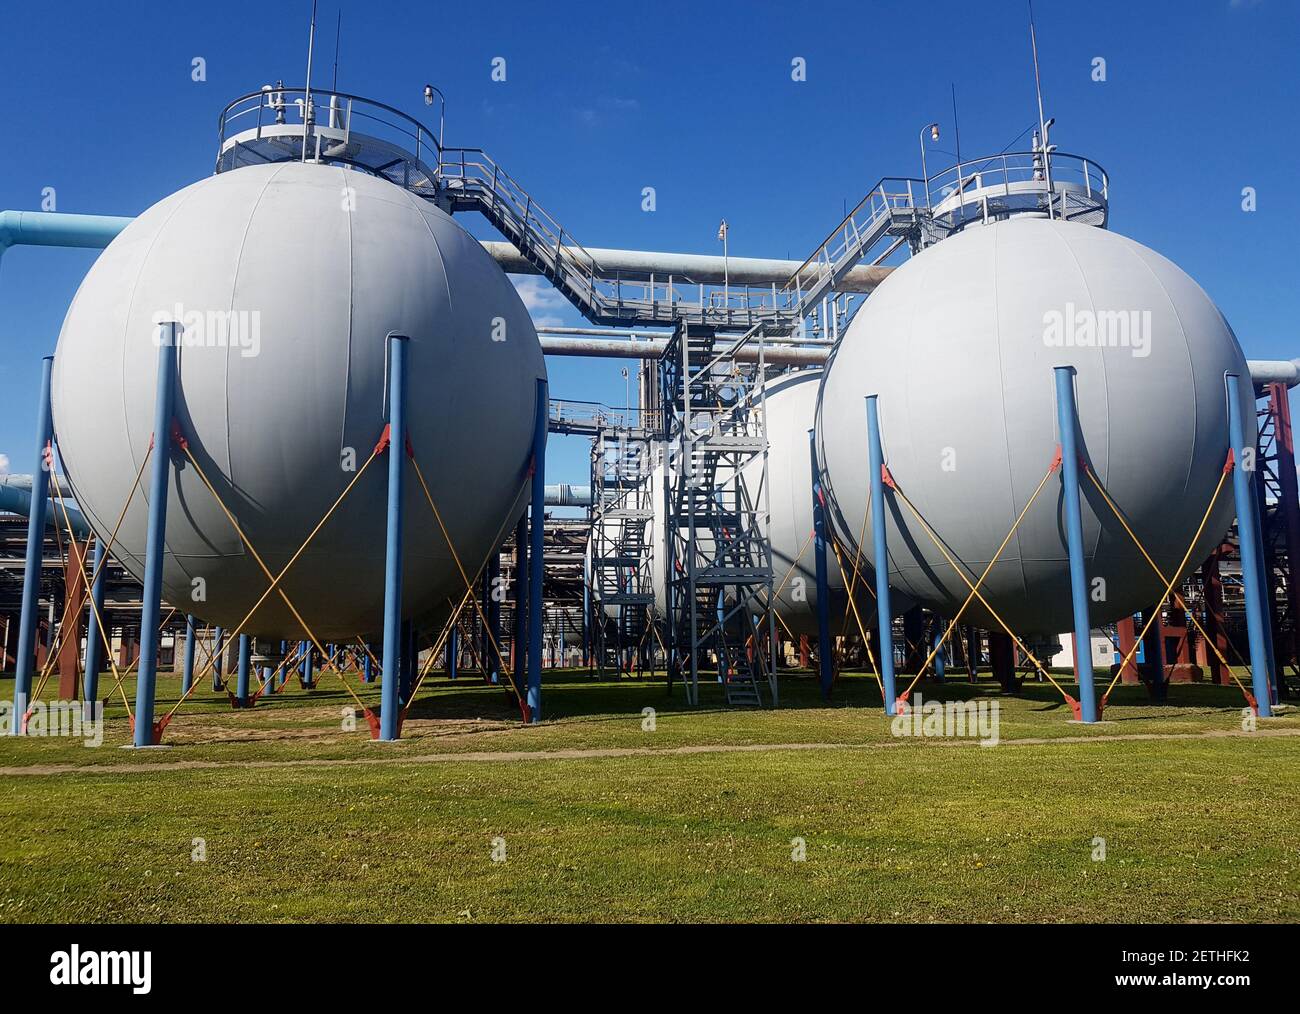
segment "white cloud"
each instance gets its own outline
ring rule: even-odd
[[[534,322],[537,327],[563,325],[564,319],[557,313],[569,305],[566,299],[555,290],[548,281],[537,276],[511,276],[511,280]]]
[[[9,473],[10,459],[8,455],[0,453],[0,476]]]

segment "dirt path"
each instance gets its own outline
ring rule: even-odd
[[[392,764],[531,762],[784,751],[866,750],[902,747],[907,739],[873,743],[819,743],[719,744],[658,748],[623,748],[491,751],[402,755],[396,751],[391,756],[366,758],[233,761],[186,761],[100,765],[56,764],[0,767],[0,777],[41,776],[72,774],[119,774],[235,768],[248,769],[347,767]],[[1201,733],[1131,734],[1030,738],[1001,741],[1000,746],[1010,747],[1067,744],[1236,738],[1300,738],[1300,729],[1264,729],[1251,733],[1215,729]],[[946,739],[929,741],[932,745],[951,748],[978,747],[978,739]],[[378,750],[402,750],[399,744],[374,744]]]

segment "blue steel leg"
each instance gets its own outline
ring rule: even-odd
[[[195,619],[192,613],[186,616],[186,632],[184,649],[181,691],[182,695],[188,692],[192,684],[195,652]]]
[[[401,659],[400,669],[401,673],[400,686],[400,695],[403,705],[409,702],[413,685],[414,667],[414,645],[415,639],[413,625],[410,620],[404,620],[400,628],[402,640]]]
[[[935,652],[934,663],[935,682],[941,683],[945,682],[945,668],[944,649],[941,647],[945,631],[945,622],[940,618],[936,618],[936,628],[933,638],[932,649],[939,649]]]
[[[545,459],[549,414],[548,381],[538,378],[536,385],[535,423],[533,445],[533,466],[531,502],[528,645],[528,680],[527,699],[531,723],[540,722],[541,706],[541,666],[543,598],[545,467]]]
[[[1084,555],[1079,482],[1078,420],[1074,389],[1074,368],[1066,366],[1054,368],[1064,493],[1065,523],[1068,544],[1075,641],[1074,662],[1079,695],[1080,721],[1090,724],[1097,722],[1090,621],[1088,605],[1088,586]]]
[[[104,613],[105,590],[104,579],[105,560],[107,553],[105,540],[96,537],[92,568],[91,604],[88,617],[86,660],[83,688],[83,699],[86,718],[92,717],[95,703],[98,697],[99,674],[108,650],[108,632],[101,629],[99,619]]]
[[[238,658],[237,677],[236,706],[246,708],[249,704],[249,695],[251,640],[248,634],[240,634],[238,642]]]
[[[886,529],[883,472],[884,465],[879,426],[877,395],[871,395],[866,398],[868,429],[871,501],[878,623],[880,641],[879,648],[881,675],[888,714],[893,715],[897,710],[897,699],[892,631],[892,614],[888,576],[888,551]]]
[[[1256,448],[1245,444],[1239,376],[1226,373],[1230,449],[1233,456],[1233,486],[1238,525],[1253,690],[1259,717],[1272,717],[1271,702],[1272,695],[1267,653],[1266,630],[1269,619],[1265,611],[1266,595],[1263,582],[1262,546],[1255,505],[1253,476],[1246,467],[1247,454],[1253,462]]]
[[[154,740],[154,711],[162,585],[165,548],[165,531],[170,465],[171,428],[177,355],[177,323],[171,322],[160,325],[158,333],[159,347],[152,453],[145,569],[142,596],[140,651],[137,683],[134,746],[139,747],[152,745]]]
[[[224,686],[223,671],[225,642],[224,629],[218,626],[214,630],[214,657],[212,670],[213,674],[213,692],[220,692]]]
[[[819,669],[821,694],[824,700],[830,700],[833,683],[833,671],[829,611],[828,568],[823,497],[816,451],[815,430],[808,430],[812,481],[812,502],[814,533],[814,551],[815,555]]]
[[[301,666],[301,681],[304,688],[311,688],[314,684],[314,645],[309,641],[301,642],[303,654]]]
[[[373,682],[374,676],[373,666],[370,651],[366,650],[363,654],[363,682],[368,684]]]
[[[405,401],[406,397],[405,368],[408,340],[404,335],[389,335],[388,377],[389,431],[389,453],[382,679],[381,740],[393,741],[399,738],[399,717],[401,706],[402,604],[403,485],[406,437]]]
[[[37,418],[38,458],[40,465],[34,476],[28,527],[16,666],[13,715],[11,721],[11,733],[16,735],[22,732],[30,694],[35,661],[35,638],[39,622],[38,603],[48,500],[50,463],[46,456],[54,435],[50,403],[51,379],[53,357],[45,357],[42,362],[42,377]]]
[[[459,626],[453,625],[448,638],[446,650],[448,674],[450,679],[454,680],[458,678]]]
[[[514,593],[515,597],[515,609],[513,629],[513,679],[518,690],[522,693],[524,688],[519,676],[527,669],[527,627],[528,605],[528,533],[527,510],[517,523],[515,535],[516,540]]]
[[[283,687],[287,681],[288,677],[289,654],[288,643],[286,640],[281,640],[279,648],[281,657],[281,661],[277,671],[277,681],[279,686]]]
[[[501,677],[501,667],[502,661],[500,653],[501,637],[500,623],[501,613],[501,605],[497,589],[500,584],[500,549],[493,551],[489,564],[488,572],[490,576],[485,611],[487,615],[490,638],[487,648],[492,684],[499,685]]]

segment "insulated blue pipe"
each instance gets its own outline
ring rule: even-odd
[[[406,438],[405,401],[405,363],[408,341],[406,336],[390,334],[388,364],[389,445],[385,588],[382,670],[382,702],[380,739],[386,741],[398,740],[401,684],[402,628],[401,618],[402,600],[403,485]]]
[[[536,393],[531,502],[530,556],[531,564],[529,572],[528,680],[527,699],[531,723],[539,723],[541,713],[541,666],[543,598],[544,545],[545,458],[549,412],[548,381],[539,378],[536,382]]]
[[[812,502],[816,580],[819,667],[821,693],[824,700],[830,700],[833,684],[833,673],[829,610],[828,566],[825,533],[825,519],[822,488],[816,450],[815,429],[808,429],[812,483]]]
[[[62,526],[64,511],[74,534],[80,538],[85,538],[93,534],[83,515],[76,508],[67,506],[66,499],[63,506],[56,510],[48,498],[45,507],[48,527],[58,527]],[[0,511],[7,512],[30,517],[32,498],[31,491],[0,481]]]
[[[1074,388],[1074,368],[1067,366],[1054,367],[1059,435],[1061,447],[1064,508],[1069,557],[1074,629],[1074,665],[1079,694],[1080,720],[1086,724],[1097,723],[1095,691],[1091,644],[1091,630],[1088,603],[1088,585],[1084,554],[1079,481],[1078,419]]]
[[[11,722],[11,734],[20,734],[28,706],[35,660],[35,639],[38,622],[38,599],[41,577],[46,510],[48,506],[49,470],[51,466],[45,456],[53,438],[53,428],[50,399],[53,356],[42,360],[42,377],[37,416],[37,458],[42,464],[33,478],[32,509],[29,515],[16,666],[13,716]]]
[[[195,620],[193,614],[188,614],[186,618],[186,632],[184,649],[181,691],[183,695],[188,692],[192,684],[195,650]]]
[[[140,628],[140,657],[137,682],[134,745],[140,747],[154,745],[154,711],[162,585],[165,548],[165,529],[171,462],[170,449],[177,353],[177,322],[161,323],[156,333],[159,344],[149,499],[149,507]]]
[[[247,707],[249,703],[250,673],[251,639],[248,634],[240,634],[238,644],[238,657],[236,703],[237,707]]]
[[[1239,376],[1226,373],[1230,449],[1233,457],[1233,482],[1244,590],[1244,604],[1247,621],[1253,689],[1259,717],[1272,717],[1271,702],[1271,687],[1265,631],[1269,619],[1265,612],[1266,599],[1262,576],[1262,545],[1255,502],[1253,477],[1246,467],[1247,454],[1253,460],[1257,448],[1245,444]]]
[[[224,636],[224,629],[218,625],[214,630],[213,685],[213,692],[220,692],[223,688]]]
[[[11,246],[22,245],[65,247],[104,248],[133,219],[125,217],[70,214],[43,212],[0,211],[0,255]]]
[[[892,614],[888,576],[888,550],[886,528],[883,472],[884,464],[878,417],[878,395],[868,395],[866,399],[873,536],[881,675],[888,715],[896,714],[897,706],[892,629]]]
[[[96,536],[92,567],[91,604],[89,608],[85,670],[83,678],[83,699],[88,717],[98,695],[99,674],[108,649],[108,631],[102,630],[98,618],[103,615],[105,595],[106,541]]]

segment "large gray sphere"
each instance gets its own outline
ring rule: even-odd
[[[1053,367],[1074,366],[1085,456],[1165,573],[1177,566],[1192,539],[1221,474],[1228,445],[1225,373],[1238,375],[1243,405],[1253,404],[1245,361],[1231,328],[1205,292],[1172,262],[1130,239],[1093,227],[1024,217],[967,230],[930,248],[894,272],[859,311],[828,368],[819,403],[818,434],[838,535],[852,545],[861,532],[869,497],[864,396],[877,393],[885,460],[900,488],[974,576],[982,572],[1048,468],[1058,443]],[[1051,634],[1071,627],[1071,600],[1059,470],[1049,482],[980,590],[1017,633]],[[1083,519],[1087,571],[1094,584],[1091,620],[1104,623],[1153,603],[1164,588],[1085,477]],[[890,583],[950,617],[968,594],[965,586],[904,505],[887,493]],[[1082,322],[1114,311],[1137,311],[1140,336],[1104,348],[1054,344],[1067,314]],[[1199,564],[1224,534],[1234,516],[1230,482],[1223,491],[1188,566]],[[999,630],[987,612],[974,602],[962,619]],[[1246,440],[1256,436],[1253,412],[1246,412]],[[869,526],[863,550],[874,563]]]
[[[387,181],[335,167],[289,163],[235,170],[203,180],[159,202],[130,224],[94,263],[67,314],[56,352],[52,406],[60,451],[78,501],[98,534],[109,536],[148,447],[153,426],[157,353],[154,320],[179,317],[187,327],[179,358],[176,416],[199,463],[273,573],[285,564],[354,475],[370,454],[384,428],[386,335],[408,334],[408,422],[412,446],[460,557],[472,574],[524,508],[537,379],[545,376],[543,357],[529,315],[508,279],[474,239],[441,211]],[[334,640],[379,629],[382,615],[387,455],[376,460],[285,579],[283,587],[317,636]],[[233,629],[269,583],[190,464],[177,450],[168,501],[164,598],[180,610]],[[446,543],[408,464],[403,614],[416,617],[443,609],[464,587]],[[127,513],[112,554],[139,578],[144,570],[147,474]],[[272,595],[244,630],[261,635],[299,637],[302,630],[278,596]],[[211,314],[247,310],[242,347]]]

